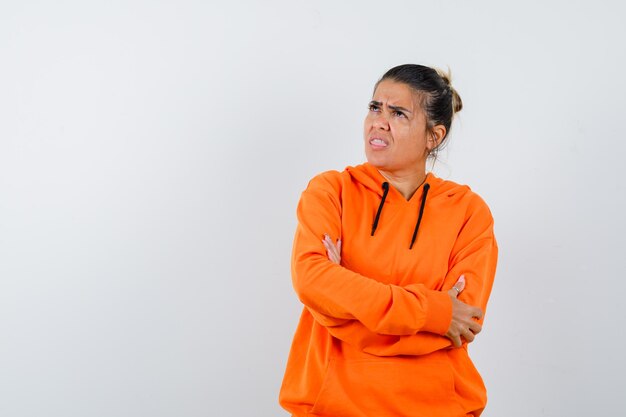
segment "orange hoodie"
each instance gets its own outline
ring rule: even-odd
[[[467,347],[454,348],[445,336],[452,318],[452,304],[447,292],[464,273],[466,281],[465,288],[458,298],[462,301],[485,310],[495,274],[498,249],[493,232],[493,218],[486,203],[467,186],[444,180],[429,172],[425,181],[408,201],[368,162],[339,172],[330,170],[313,178],[302,195],[297,209],[298,223],[292,252],[292,276],[294,288],[304,307],[293,341],[279,397],[280,405],[297,417],[311,416],[330,417],[447,417],[480,415],[486,404],[486,391],[481,378],[468,356]],[[325,233],[334,240],[342,238],[341,266],[328,260],[322,240]]]

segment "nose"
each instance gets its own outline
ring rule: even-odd
[[[377,129],[387,130],[389,129],[389,125],[387,117],[384,115],[382,111],[376,115],[376,116],[373,123],[373,127]]]

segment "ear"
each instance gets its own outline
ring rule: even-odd
[[[427,141],[427,147],[430,152],[435,148],[439,146],[446,134],[446,127],[440,124],[433,127],[429,133],[430,137]]]

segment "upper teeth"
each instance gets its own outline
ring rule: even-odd
[[[376,139],[372,139],[371,142],[373,144],[382,145],[386,145],[386,144],[382,139],[374,138]]]

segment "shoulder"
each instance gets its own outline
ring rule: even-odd
[[[336,170],[329,170],[319,173],[310,179],[300,198],[300,206],[305,207],[313,208],[314,212],[322,206],[334,207],[339,210],[341,206],[340,198],[342,187],[342,173]]]
[[[307,190],[312,189],[335,189],[340,188],[341,184],[341,179],[342,173],[336,170],[330,170],[322,172],[316,175],[309,181],[307,186]]]
[[[344,188],[349,187],[351,183],[351,176],[348,167],[342,171],[334,170],[328,170],[320,173],[311,178],[307,185],[305,192],[326,192],[336,196],[339,196]]]
[[[331,210],[334,212],[341,212],[341,205],[342,173],[335,170],[330,170],[319,173],[310,179],[305,189],[301,194],[298,206],[298,215],[301,217],[311,215],[319,217],[321,213]]]
[[[442,197],[445,196],[449,203],[453,204],[458,209],[464,209],[466,212],[466,217],[475,216],[483,217],[487,221],[492,221],[493,217],[490,208],[485,199],[468,185],[455,182],[454,181],[437,178],[439,193]]]
[[[493,228],[494,220],[491,210],[489,206],[482,196],[470,189],[469,188],[467,195],[467,201],[465,217],[466,221],[466,224],[473,224],[473,225],[481,228],[485,227],[489,228]]]
[[[482,215],[489,219],[493,220],[492,213],[488,204],[482,195],[473,190],[468,186],[469,192],[468,191],[469,205],[470,209],[474,212]]]

